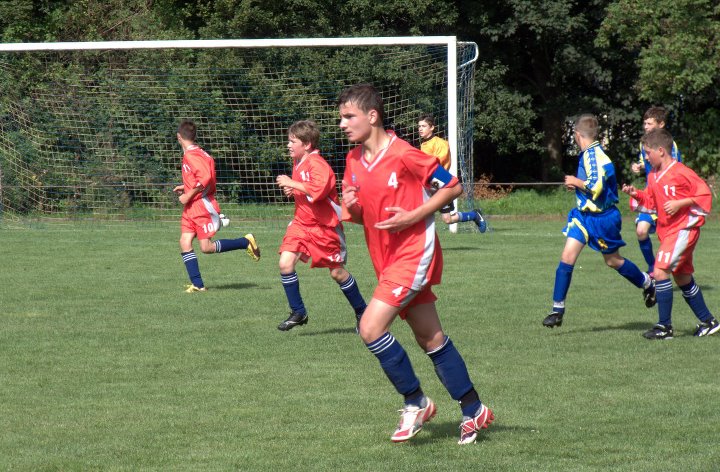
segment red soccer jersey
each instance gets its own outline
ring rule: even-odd
[[[195,202],[203,198],[214,199],[216,188],[215,161],[211,156],[197,145],[191,145],[186,150],[183,156],[182,167],[182,175],[185,194],[200,184],[204,187],[203,191],[195,195],[185,206],[190,206]]]
[[[367,162],[363,155],[363,146],[357,146],[348,153],[344,181],[357,187],[358,203],[361,207],[366,242],[378,279],[385,280],[416,290],[440,283],[442,271],[442,255],[435,228],[434,214],[400,232],[392,233],[386,230],[379,230],[374,227],[376,223],[390,218],[393,214],[387,211],[387,207],[400,207],[411,211],[430,198],[432,191],[429,185],[434,171],[439,165],[437,158],[429,155],[391,134],[390,144],[376,156],[372,162]],[[448,186],[459,183],[454,176]],[[346,220],[350,220],[349,215],[345,209]]]
[[[301,225],[310,226],[317,225],[335,227],[340,223],[340,213],[341,209],[338,199],[335,174],[330,166],[319,153],[316,149],[293,167],[292,179],[303,184],[308,193],[294,190],[295,209],[294,220]]]
[[[638,192],[637,199],[644,209],[656,210],[658,215],[657,228],[658,235],[661,240],[668,234],[676,233],[683,229],[700,227],[704,224],[706,215],[711,211],[712,195],[706,183],[693,171],[682,163],[677,161],[672,161],[666,170],[653,169],[648,176],[646,189]],[[683,207],[673,215],[669,215],[663,207],[666,202],[672,200],[679,200],[691,197],[695,203],[690,206]]]

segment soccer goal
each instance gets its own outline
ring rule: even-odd
[[[399,37],[395,38],[352,38],[46,43],[0,44],[0,213],[7,218],[177,219],[180,210],[171,189],[180,182],[181,151],[174,136],[180,120],[189,118],[198,124],[198,143],[216,158],[219,203],[225,213],[238,218],[283,218],[292,212],[289,201],[275,185],[275,176],[292,171],[286,149],[288,125],[299,119],[314,119],[321,128],[321,152],[341,176],[349,144],[338,128],[337,96],[344,86],[367,81],[380,89],[386,104],[387,126],[417,146],[417,118],[422,111],[435,114],[440,136],[450,140],[454,171],[466,185],[467,205],[472,205],[472,134],[473,82],[477,48],[474,43],[460,42],[454,37]]]

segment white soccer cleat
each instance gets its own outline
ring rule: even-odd
[[[436,415],[436,407],[434,403],[429,397],[425,397],[427,402],[426,407],[422,408],[414,405],[406,406],[400,411],[401,415],[398,426],[390,439],[394,442],[404,442],[411,438],[421,431],[424,423],[429,421]]]
[[[221,226],[221,228],[224,228],[229,226],[230,220],[227,216],[222,213],[219,214],[219,215]]]

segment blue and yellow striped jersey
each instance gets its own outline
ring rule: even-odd
[[[576,204],[579,211],[594,212],[601,212],[613,207],[618,201],[618,191],[615,171],[613,163],[601,147],[599,142],[595,141],[585,150],[579,154],[577,177],[585,182],[585,190],[576,189]]]
[[[642,145],[640,142],[639,149],[639,154],[638,163],[644,166],[646,178],[652,169],[652,167],[647,159],[647,157]],[[676,143],[673,140],[672,155],[673,159],[677,160],[678,162],[682,162],[682,157]]]

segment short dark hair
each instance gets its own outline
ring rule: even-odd
[[[664,107],[660,106],[652,106],[647,109],[643,116],[643,121],[652,118],[658,123],[662,123],[666,124],[668,117],[668,111]]]
[[[381,94],[370,84],[365,83],[350,86],[342,91],[338,99],[338,107],[348,103],[353,103],[365,113],[375,109],[378,112],[379,122],[382,127],[384,120],[384,105]]]
[[[426,113],[419,115],[418,122],[423,121],[427,123],[430,127],[435,127],[435,121],[433,115]]]
[[[652,149],[658,149],[662,147],[668,154],[672,154],[673,142],[673,138],[669,131],[663,128],[657,128],[650,131],[641,137],[641,142],[643,146]]]
[[[590,139],[596,139],[598,135],[599,126],[597,118],[592,114],[581,114],[577,119],[574,125],[574,129],[584,137]]]
[[[288,129],[288,135],[293,135],[304,144],[310,144],[313,149],[317,149],[319,145],[320,135],[319,129],[314,121],[310,120],[300,120],[292,124]]]
[[[196,140],[197,128],[194,122],[189,120],[183,120],[180,124],[177,132],[183,139],[194,142]]]

